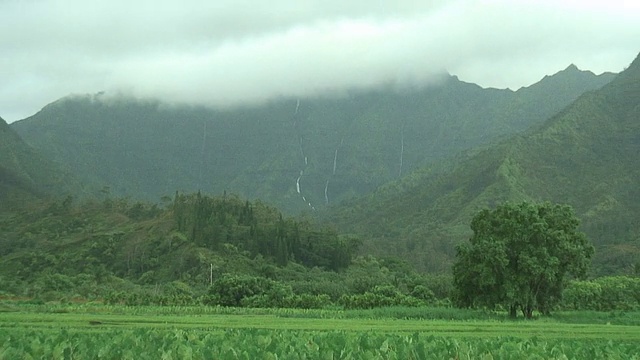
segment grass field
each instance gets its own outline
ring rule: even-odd
[[[333,310],[266,310],[183,307],[127,307],[92,305],[40,305],[8,304],[0,307],[0,359],[299,359],[584,359],[640,359],[640,326],[619,324],[638,317],[636,313],[598,316],[593,314],[584,315],[582,321],[567,322],[567,316],[526,321],[507,321],[499,314],[492,319],[480,312],[465,313],[466,320],[424,319],[405,316],[421,310],[391,309],[365,312]],[[422,309],[425,314],[455,314],[458,310]],[[590,324],[583,324],[585,316],[595,320]]]

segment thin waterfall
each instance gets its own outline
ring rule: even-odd
[[[333,167],[331,176],[328,178],[330,178],[336,175],[337,163],[338,153],[341,147],[343,146],[344,142],[344,136],[342,136],[339,146],[335,149],[334,156]],[[325,202],[328,206],[329,203],[328,190],[330,179],[327,179],[325,186],[324,192],[325,198]]]
[[[315,210],[315,208],[306,198],[303,194],[301,187],[300,182],[308,165],[309,160],[304,151],[304,138],[300,131],[301,123],[298,122],[298,116],[300,105],[300,99],[297,99],[294,114],[294,120],[293,125],[295,129],[298,136],[299,144],[299,149],[301,157],[304,161],[304,165],[300,171],[299,175],[296,180],[296,191],[300,196],[305,203],[313,210]]]
[[[401,145],[400,158],[399,175],[397,176],[401,177],[402,175],[403,162],[404,144],[404,122],[401,128]]]
[[[344,142],[344,135],[341,140],[340,144],[336,149],[334,155],[333,170],[332,175],[334,175],[336,174],[337,162],[337,158],[339,149],[341,148]]]
[[[306,159],[307,158],[304,152],[303,143],[303,136],[301,135],[299,135],[299,146],[301,155],[304,160],[305,158],[305,166],[307,162]]]
[[[330,180],[327,180],[325,186],[324,193],[326,206],[327,205],[329,204],[328,191],[328,187]]]

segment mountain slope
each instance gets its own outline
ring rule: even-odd
[[[107,98],[103,95],[70,97],[46,106],[40,113],[11,125],[26,141],[58,161],[67,164],[86,183],[98,187],[109,186],[113,194],[154,200],[178,190],[185,191],[201,190],[211,193],[233,192],[252,199],[259,198],[290,212],[319,208],[358,195],[362,195],[423,165],[477,145],[484,144],[542,122],[585,91],[601,87],[611,79],[611,73],[600,76],[570,68],[520,91],[485,89],[447,75],[439,85],[422,89],[397,90],[390,88],[364,92],[352,92],[343,97],[279,101],[258,107],[221,111],[199,108],[171,107],[159,103]],[[568,85],[560,89],[553,84],[558,81]]]
[[[395,183],[382,188],[368,197],[334,209],[327,217],[331,221],[340,224],[341,229],[370,235],[369,250],[411,258],[422,270],[447,271],[454,256],[453,245],[466,239],[470,234],[469,221],[478,210],[505,201],[533,200],[566,203],[572,205],[583,222],[582,228],[597,246],[596,273],[628,272],[635,262],[640,261],[640,203],[640,101],[640,56],[630,67],[601,89],[585,94],[558,114],[540,126],[499,144],[461,156],[456,166],[424,168]]]
[[[44,196],[59,194],[66,190],[70,190],[67,176],[48,160],[45,159],[23,142],[16,132],[0,117],[0,211],[15,209],[29,202]]]

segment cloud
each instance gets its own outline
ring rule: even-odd
[[[518,1],[496,0],[442,1],[383,0],[375,1],[294,1],[290,0],[258,1],[154,1],[0,0],[0,113],[8,122],[26,117],[48,103],[71,93],[107,91],[161,99],[169,102],[221,106],[230,106],[261,102],[280,97],[304,97],[338,93],[351,88],[366,88],[386,84],[421,86],[435,82],[444,70],[484,86],[517,88],[529,84],[572,63],[595,72],[622,70],[639,52],[637,41],[640,36],[640,7],[629,1]]]

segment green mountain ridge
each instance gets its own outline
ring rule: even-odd
[[[188,192],[200,190],[217,195],[225,191],[271,203],[288,213],[307,211],[365,194],[426,164],[446,158],[458,152],[505,137],[542,122],[586,91],[598,88],[610,81],[613,74],[596,75],[570,67],[531,86],[517,91],[481,88],[477,85],[463,82],[452,76],[445,77],[440,85],[419,89],[396,90],[391,88],[353,92],[341,98],[295,99],[278,101],[261,106],[222,111],[193,107],[168,106],[158,102],[108,97],[103,94],[67,97],[48,105],[35,116],[10,124],[28,143],[56,161],[66,165],[87,186],[96,189],[108,188],[112,194],[154,201],[177,190]]]
[[[583,222],[582,228],[597,246],[594,271],[600,274],[631,271],[634,264],[640,260],[640,227],[638,223],[640,191],[640,121],[640,56],[623,72],[601,89],[587,93],[544,123],[499,144],[459,155],[456,164],[421,169],[396,182],[381,188],[367,197],[330,210],[325,219],[339,225],[340,230],[369,235],[366,251],[376,254],[391,254],[409,259],[422,270],[447,271],[454,256],[453,245],[470,237],[469,220],[479,209],[496,206],[500,202],[525,200],[558,202],[572,205]]]
[[[0,210],[10,210],[18,208],[32,201],[54,194],[60,195],[72,191],[72,181],[69,175],[65,173],[26,144],[19,136],[4,120],[0,117]],[[73,191],[79,191],[76,187]]]

